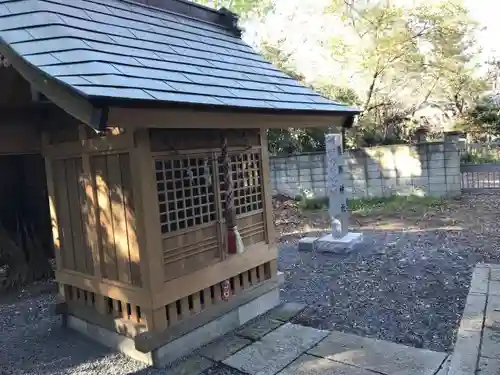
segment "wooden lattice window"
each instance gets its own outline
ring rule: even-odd
[[[259,151],[249,152],[241,154],[231,155],[231,161],[232,177],[234,196],[234,206],[236,211],[236,215],[240,215],[262,210],[263,206],[262,181],[261,170],[261,161]],[[223,168],[221,159],[219,159],[219,178],[221,194],[222,208],[224,214],[225,211],[225,192]]]
[[[216,221],[216,208],[213,184],[213,163],[208,157],[187,155],[171,159],[156,159],[156,177],[161,227],[162,233],[169,233]]]

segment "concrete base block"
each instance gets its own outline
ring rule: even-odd
[[[241,305],[204,325],[148,353],[143,353],[135,348],[135,340],[124,336],[78,318],[68,315],[68,327],[75,330],[104,345],[120,352],[136,360],[158,367],[167,365],[189,354],[208,343],[232,331],[251,320],[280,305],[279,290],[279,282],[277,287],[246,303]],[[282,280],[282,275],[278,275],[278,280]]]
[[[154,365],[153,357],[153,353],[143,353],[135,349],[135,343],[134,339],[124,336],[78,318],[68,314],[67,319],[67,327],[76,331],[105,346],[120,352],[138,361],[146,363],[150,365]]]
[[[301,238],[298,243],[298,250],[301,251],[314,251],[315,249],[315,244],[318,239],[317,237],[303,237],[305,238]]]
[[[354,245],[362,241],[363,237],[363,233],[353,232],[348,232],[344,237],[338,238],[334,237],[330,234],[321,238],[316,241],[315,246],[316,250],[320,252],[324,252],[339,253],[348,252],[352,249]]]

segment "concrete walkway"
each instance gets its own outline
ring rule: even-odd
[[[299,304],[287,303],[243,327],[234,333],[211,343],[189,358],[167,370],[167,375],[191,375],[208,374],[207,369],[217,367],[217,371],[209,374],[218,374],[237,375],[241,374],[262,375],[400,375],[447,375],[447,354],[405,346],[385,341],[372,339],[334,331],[325,331],[293,324],[288,321],[305,307]]]
[[[449,375],[500,375],[500,265],[486,264],[480,264],[475,267],[472,280],[455,346],[450,362]]]

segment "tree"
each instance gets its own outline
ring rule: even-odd
[[[410,3],[405,1],[333,0],[327,12],[337,17],[338,21],[351,37],[340,41],[336,36],[330,44],[332,58],[343,63],[343,68],[353,70],[353,76],[361,77],[358,86],[353,88],[363,100],[363,111],[361,123],[375,125],[384,138],[406,132],[400,129],[401,124],[408,124],[408,119],[419,108],[430,100],[442,102],[446,106],[452,103],[457,113],[464,113],[477,96],[485,87],[482,80],[474,77],[476,67],[472,63],[475,47],[474,33],[478,25],[470,19],[467,9],[457,1],[450,0],[429,4],[423,1]]]
[[[309,128],[307,129],[293,128],[287,129],[269,129],[268,133],[269,149],[272,154],[288,154],[306,152],[320,151],[325,149],[325,135],[328,129],[322,128]],[[282,46],[283,40],[279,40],[274,44],[264,41],[259,48],[263,56],[281,70],[305,85],[305,77],[296,70],[291,60],[292,54],[285,51]],[[311,88],[319,92],[326,97],[344,104],[352,105],[356,106],[360,104],[359,99],[354,91],[350,88],[340,87],[330,83],[322,83],[311,84]]]
[[[477,140],[484,140],[490,136],[499,137],[500,135],[500,99],[496,94],[482,96],[477,102],[467,113],[458,124],[457,129],[464,131]]]

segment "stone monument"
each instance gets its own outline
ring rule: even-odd
[[[362,240],[362,233],[348,232],[348,219],[347,200],[345,192],[344,179],[344,160],[342,138],[341,134],[326,134],[325,139],[327,180],[326,180],[329,203],[329,213],[331,220],[332,228],[331,233],[321,238],[311,237],[305,237],[299,241],[299,250],[311,250],[315,249],[319,251],[332,252],[342,252],[351,249],[352,245]]]

